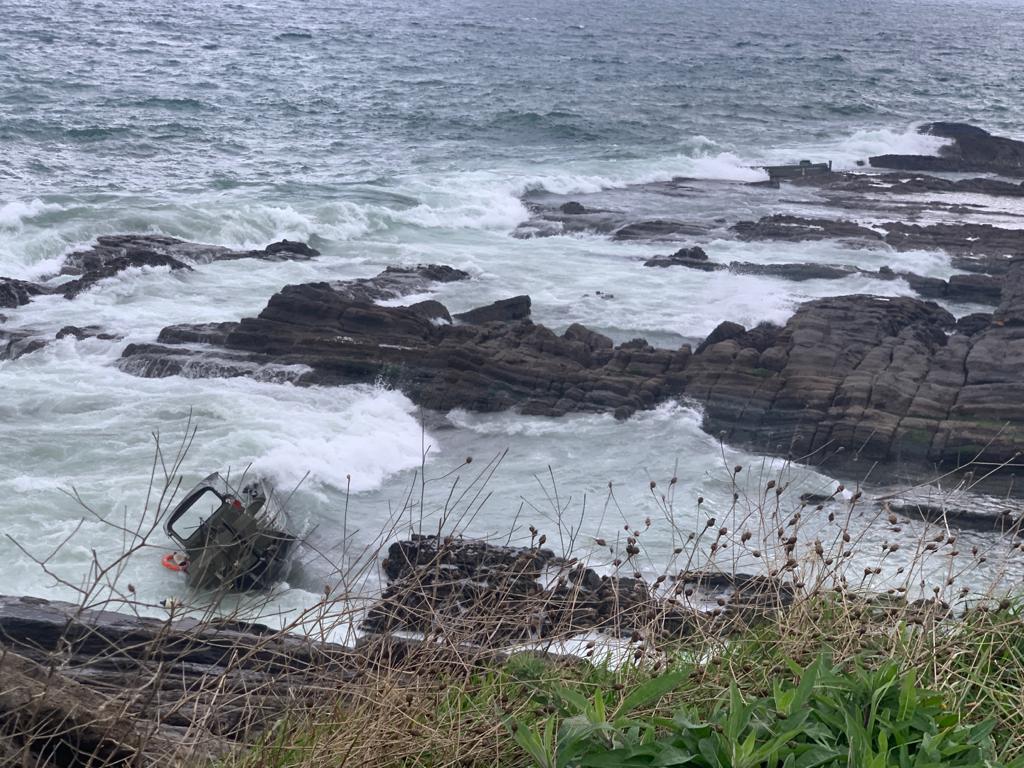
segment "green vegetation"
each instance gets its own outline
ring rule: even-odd
[[[874,671],[856,666],[848,672],[831,665],[824,656],[805,669],[790,665],[795,681],[776,681],[771,696],[745,699],[735,683],[705,718],[695,709],[682,707],[665,716],[632,717],[634,710],[679,688],[686,675],[680,671],[653,678],[631,690],[611,713],[600,690],[589,700],[571,689],[563,692],[562,718],[556,734],[553,718],[540,727],[529,728],[516,721],[511,722],[516,741],[541,768],[688,765],[697,768],[773,768],[821,766],[863,766],[869,768],[991,765],[995,752],[990,735],[995,723],[990,719],[969,728],[962,724],[959,714],[948,709],[941,695],[917,688],[914,672],[901,673],[898,664],[889,661]]]
[[[1024,624],[1015,605],[975,609],[956,619],[941,619],[938,614],[836,597],[804,602],[728,640],[704,635],[656,649],[643,641],[628,643],[630,663],[621,665],[527,652],[484,666],[443,663],[380,672],[339,693],[337,708],[280,725],[263,742],[228,765],[271,767],[329,765],[465,766],[486,765],[546,768],[689,765],[698,768],[808,768],[812,766],[903,767],[950,766],[1024,766]]]

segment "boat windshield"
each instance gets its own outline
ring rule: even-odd
[[[184,546],[191,539],[206,521],[210,519],[225,503],[225,498],[212,488],[206,487],[190,494],[188,507],[179,506],[180,514],[176,514],[174,519],[168,523],[168,532]]]

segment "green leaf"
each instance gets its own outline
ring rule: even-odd
[[[539,768],[553,768],[556,764],[549,751],[545,749],[541,738],[529,727],[517,720],[506,723],[516,742],[532,759]]]
[[[656,677],[635,688],[625,697],[616,710],[612,720],[626,715],[636,709],[659,699],[667,693],[677,688],[688,675],[685,671],[666,674]]]

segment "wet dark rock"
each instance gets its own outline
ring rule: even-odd
[[[129,345],[120,363],[123,370],[140,375],[254,375],[272,365],[300,371],[292,381],[304,384],[339,384],[386,381],[425,407],[446,411],[456,407],[487,412],[515,408],[532,415],[560,415],[571,412],[612,412],[628,415],[679,394],[680,374],[689,356],[689,348],[674,351],[655,349],[645,342],[612,348],[607,338],[575,326],[560,336],[519,316],[528,308],[528,296],[489,307],[482,314],[464,313],[462,325],[438,324],[411,307],[381,307],[352,296],[379,295],[366,280],[353,285],[317,283],[287,287],[273,297],[260,316],[213,328],[180,326],[164,329],[157,345]],[[212,360],[202,361],[194,350],[177,346],[203,340],[219,347]],[[450,271],[431,269],[431,276],[451,276]],[[382,275],[388,281],[396,275],[388,271]]]
[[[847,173],[836,173],[829,177],[816,177],[795,181],[799,186],[814,186],[830,192],[905,195],[918,195],[928,193],[954,193],[987,195],[999,197],[1024,197],[1024,183],[982,177],[962,179],[953,179],[914,173],[887,173],[879,174]]]
[[[229,334],[238,324],[234,322],[223,322],[219,323],[199,324],[169,326],[161,330],[157,340],[158,344],[202,344],[223,345],[226,341]]]
[[[612,234],[612,238],[619,241],[646,240],[656,241],[667,240],[675,240],[683,237],[704,234],[709,230],[706,226],[694,223],[660,219],[654,219],[627,224],[615,230]]]
[[[236,251],[225,247],[194,243],[167,236],[139,234],[100,236],[91,248],[73,253],[66,258],[60,271],[61,275],[77,276],[77,279],[63,284],[56,289],[67,298],[73,298],[102,279],[113,276],[126,269],[136,267],[168,267],[173,271],[182,270],[189,271],[195,265],[216,261],[252,258],[274,261],[308,259],[320,254],[304,243],[284,240],[271,244],[262,250]]]
[[[710,346],[726,340],[734,339],[741,336],[746,333],[746,328],[740,324],[730,321],[723,321],[713,330],[697,348],[694,352],[695,355],[699,355]]]
[[[884,155],[871,157],[869,161],[872,166],[912,171],[939,172],[986,172],[1012,176],[1024,176],[1024,142],[1004,137],[994,136],[981,128],[963,123],[937,122],[921,126],[920,132],[951,140],[951,143],[941,148],[937,156],[911,155]]]
[[[890,222],[879,226],[886,231],[885,241],[898,250],[943,250],[961,258],[954,258],[953,265],[967,271],[979,271],[1000,274],[1006,272],[1014,254],[1024,254],[1024,230],[1007,229],[984,224],[971,223],[918,225],[899,222]]]
[[[890,511],[911,519],[920,519],[929,522],[947,525],[951,528],[989,532],[994,531],[1005,534],[1024,535],[1021,525],[1024,521],[1019,510],[1005,508],[994,513],[987,510],[977,510],[920,502],[899,503],[894,502],[887,505]]]
[[[0,277],[0,307],[9,308],[14,308],[28,303],[33,297],[51,292],[46,287],[30,282],[9,278]]]
[[[763,218],[756,222],[740,221],[731,228],[741,240],[797,241],[826,239],[859,240],[871,245],[881,240],[899,251],[918,250],[942,250],[952,254],[954,267],[967,271],[1001,274],[1006,272],[1015,254],[1024,254],[1024,230],[1007,229],[985,224],[964,223],[919,225],[902,222],[888,222],[877,225],[886,234],[847,221],[774,214]]]
[[[398,298],[406,295],[424,292],[435,282],[448,283],[469,279],[469,273],[445,265],[427,264],[408,267],[389,267],[379,274],[373,277],[333,283],[329,286],[337,295],[351,300],[370,303]]]
[[[152,267],[167,267],[173,271],[179,270],[192,271],[191,267],[169,255],[145,250],[133,250],[127,255],[109,259],[85,269],[78,279],[63,284],[58,288],[66,299],[72,299],[102,280],[113,276],[129,268]]]
[[[957,320],[956,327],[956,332],[967,336],[971,336],[989,328],[992,321],[992,315],[985,313],[973,313],[962,317]]]
[[[308,258],[313,258],[319,256],[320,252],[305,243],[297,241],[291,241],[285,239],[271,244],[264,249],[264,253],[268,255],[288,254],[290,256],[298,256]]]
[[[237,251],[221,246],[189,242],[162,235],[130,234],[122,235],[99,236],[91,248],[73,253],[66,258],[59,274],[68,275],[84,275],[103,268],[112,261],[126,259],[130,262],[143,261],[155,254],[189,265],[203,264],[218,261],[251,258],[275,261],[307,259],[320,254],[305,244],[284,239],[261,250]]]
[[[1012,459],[1024,444],[1024,382],[1018,374],[1024,364],[1024,277],[1019,264],[1005,281],[1001,303],[989,328],[948,335],[956,321],[937,305],[913,299],[846,296],[815,300],[802,305],[768,347],[758,352],[745,334],[735,335],[735,327],[715,342],[702,344],[686,368],[686,394],[704,405],[705,429],[773,453],[856,472],[876,460],[892,468],[935,464],[953,468],[983,455],[986,461],[1002,462]]]
[[[559,206],[559,210],[563,213],[569,215],[582,215],[588,213],[587,209],[581,204],[575,201],[570,201]]]
[[[671,593],[637,578],[600,574],[584,565],[566,561],[543,549],[494,545],[481,541],[450,537],[418,536],[391,545],[383,567],[389,582],[380,600],[370,608],[361,628],[376,633],[407,631],[427,633],[443,628],[447,637],[490,646],[499,646],[527,639],[593,630],[628,636],[638,631],[683,637],[701,625],[708,627],[717,618],[698,608],[704,602],[723,606],[720,631],[774,610],[792,598],[791,589],[776,580],[749,574],[730,575],[706,571],[680,573],[673,578]],[[686,592],[689,596],[685,604],[668,597]]]
[[[91,326],[81,327],[68,325],[61,328],[54,337],[59,340],[69,336],[74,338],[80,341],[89,338],[96,338],[102,340],[116,340],[122,337],[107,332],[102,328],[98,326]]]
[[[436,300],[425,300],[409,306],[410,310],[433,322],[450,324],[453,320],[446,307]]]
[[[841,279],[858,274],[875,275],[850,266],[809,263],[762,264],[742,262],[731,262],[728,267],[729,271],[740,274],[771,276],[793,281],[803,281],[817,279]]]
[[[800,502],[807,505],[823,505],[835,501],[835,494],[830,495],[807,492],[800,494]]]
[[[389,580],[393,581],[404,577],[424,566],[444,565],[454,568],[465,577],[471,577],[480,567],[513,570],[537,579],[544,568],[558,561],[551,549],[528,547],[496,546],[478,540],[413,534],[410,539],[392,543],[382,564],[382,569]]]
[[[714,271],[724,268],[709,261],[706,253],[702,248],[696,246],[680,249],[670,256],[657,256],[644,262],[645,267],[661,267],[682,266],[707,271]]]
[[[508,299],[500,300],[486,306],[455,314],[454,319],[470,324],[479,324],[491,322],[511,322],[529,318],[531,311],[531,300],[529,296],[522,295]]]
[[[14,360],[43,348],[47,345],[48,341],[37,329],[15,329],[7,330],[0,327],[0,361],[7,360]]]
[[[916,292],[924,298],[941,299],[957,302],[976,303],[998,305],[1001,299],[1003,284],[1000,278],[983,274],[953,275],[948,281],[935,278],[925,277],[909,273],[900,274]]]
[[[882,236],[873,230],[849,221],[800,217],[786,214],[775,214],[761,218],[758,222],[740,221],[731,228],[741,240],[777,240],[794,242],[807,240],[844,239],[881,240]]]

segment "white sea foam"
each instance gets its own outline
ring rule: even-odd
[[[835,170],[847,170],[856,168],[870,157],[885,154],[907,154],[936,155],[942,147],[950,143],[947,139],[920,133],[916,123],[902,130],[886,128],[866,129],[824,140],[764,149],[763,161],[770,164],[790,163],[802,159],[810,159],[817,162],[832,160]]]
[[[0,205],[0,229],[17,230],[23,228],[25,222],[43,214],[63,210],[61,205],[45,203],[37,197],[29,201],[17,200]]]

